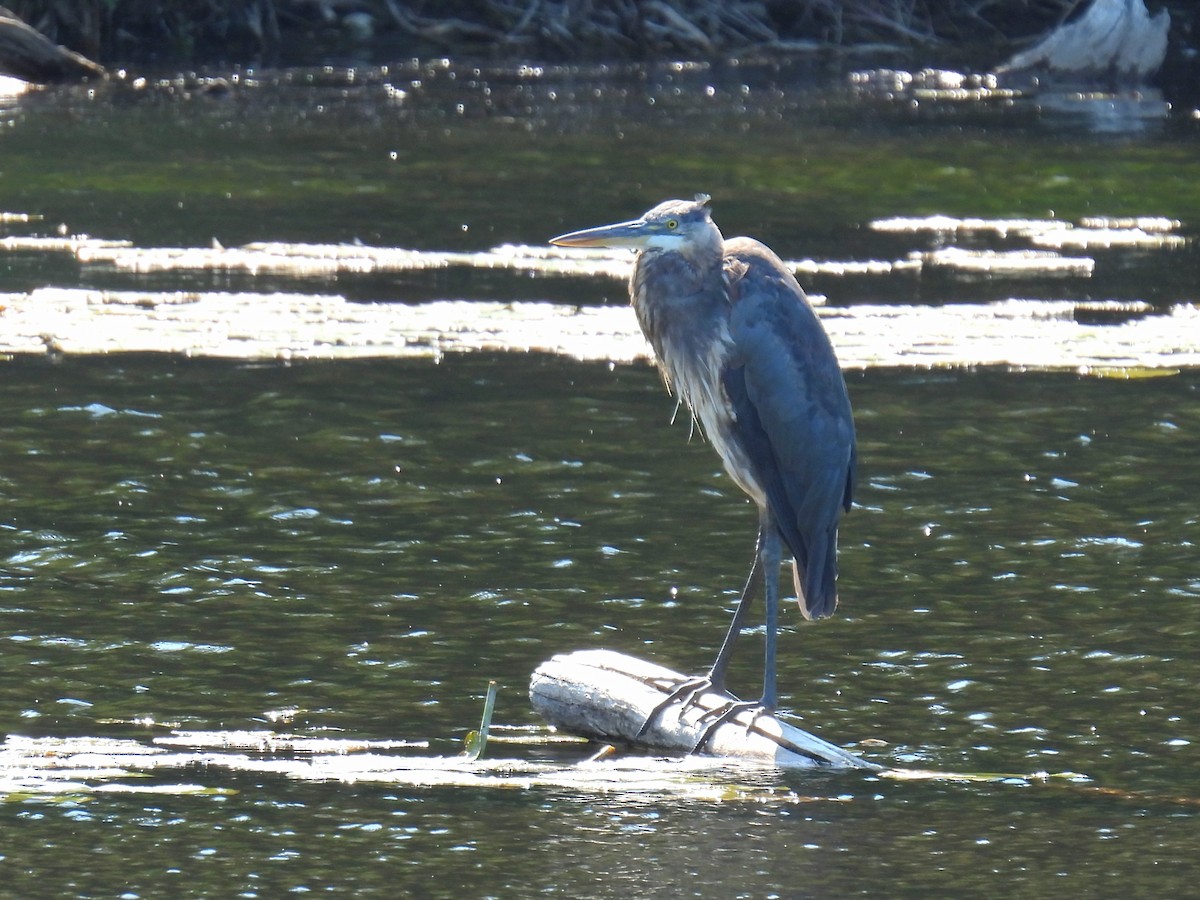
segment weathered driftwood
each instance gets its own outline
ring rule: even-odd
[[[652,663],[608,650],[586,650],[557,655],[537,668],[531,679],[530,696],[534,709],[555,727],[593,739],[643,748],[690,753],[711,726],[718,723],[699,752],[709,756],[732,757],[790,767],[820,767],[874,769],[878,767],[830,743],[768,715],[744,710],[721,722],[721,713],[736,701],[730,694],[707,690],[688,703],[674,703],[654,712],[688,677]],[[649,718],[650,723],[643,735],[638,732]]]
[[[1142,0],[1095,0],[1087,12],[1076,21],[1059,26],[1034,46],[1014,56],[997,69],[997,74],[1028,72],[1043,72],[1060,78],[1083,82],[1101,80],[1120,83],[1141,83],[1157,72],[1165,57],[1170,19],[1169,12],[1164,8],[1152,17]]]
[[[4,8],[0,6],[0,72],[34,83],[55,83],[77,81],[101,77],[106,73],[103,67],[79,54],[56,44]]]

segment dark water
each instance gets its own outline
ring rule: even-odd
[[[151,896],[173,885],[271,892],[297,886],[520,895],[544,888],[607,897],[672,885],[670,892],[761,894],[803,882],[802,894],[873,893],[881,884],[980,892],[1002,881],[1020,895],[1067,883],[1089,892],[1117,875],[1155,894],[1183,891],[1196,842],[1194,753],[1197,613],[1195,433],[1200,426],[1200,381],[1192,376],[1115,383],[1064,375],[866,373],[850,378],[865,459],[859,507],[845,524],[842,617],[813,627],[786,611],[780,703],[832,740],[888,742],[867,754],[886,764],[959,771],[1081,771],[1091,786],[896,784],[862,776],[780,776],[806,799],[796,802],[714,805],[529,791],[476,792],[198,778],[240,790],[233,798],[91,798],[85,803],[9,802],[4,868],[71,891],[123,885]],[[443,362],[239,366],[155,359],[9,363],[4,396],[3,728],[30,734],[131,733],[105,722],[146,717],[194,728],[261,727],[266,711],[298,707],[301,725],[357,736],[428,738],[444,753],[476,718],[486,679],[501,680],[498,720],[531,722],[523,690],[535,664],[559,650],[602,645],[696,669],[711,655],[750,549],[754,512],[717,468],[712,450],[667,423],[669,406],[651,370],[483,355]],[[750,693],[758,674],[748,648],[735,675]]]
[[[1189,895],[1196,881],[1200,562],[1196,555],[1200,379],[1195,372],[1132,381],[1025,372],[848,372],[863,457],[858,506],[844,524],[841,615],[815,626],[783,613],[780,703],[813,730],[889,766],[983,773],[1080,772],[1090,781],[966,783],[780,773],[781,799],[725,803],[561,789],[398,788],[388,784],[310,783],[197,769],[188,779],[235,794],[17,796],[0,806],[0,880],[13,896],[268,896],[315,891],[395,896],[932,896]],[[528,672],[554,652],[601,645],[693,670],[710,660],[750,558],[755,514],[700,438],[689,439],[650,368],[582,364],[544,356],[478,355],[419,361],[248,365],[157,357],[4,361],[0,405],[0,731],[37,735],[158,735],[136,719],[200,729],[270,727],[270,713],[289,709],[302,734],[431,740],[431,753],[456,753],[490,678],[501,682],[497,721],[528,724]],[[470,115],[479,86],[454,93],[437,94],[412,110],[332,85],[217,96],[121,93],[94,101],[54,93],[25,98],[4,135],[7,207],[138,244],[351,239],[444,249],[493,246],[629,215],[665,194],[727,191],[726,215],[795,255],[887,257],[889,239],[860,233],[871,215],[927,212],[1040,215],[1062,199],[1061,215],[1133,212],[1199,220],[1186,121],[1115,139],[1018,111],[914,121],[880,109],[769,104],[708,114],[661,93],[680,139],[629,112],[645,91],[586,106],[587,84],[573,85],[571,110],[547,109],[547,87],[512,76],[503,111]],[[1171,302],[1195,297],[1192,248],[1168,258],[1135,251],[1104,255],[1092,283],[832,283],[840,303],[916,291],[925,299],[1084,293]],[[437,273],[339,280],[332,289],[371,299],[604,297],[620,289],[511,275]],[[5,290],[76,284],[182,286],[79,268],[71,259],[5,256]],[[759,677],[750,637],[733,675],[748,695]],[[245,286],[229,276],[198,274],[200,286]],[[811,190],[815,215],[797,220],[795,206]],[[950,161],[980,174],[976,181],[943,171]]]

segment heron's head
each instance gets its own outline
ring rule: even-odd
[[[698,194],[694,201],[668,200],[656,206],[635,220],[568,233],[551,239],[550,243],[559,246],[625,248],[641,251],[654,250],[676,251],[689,255],[705,252],[713,252],[720,258],[722,237],[712,220],[708,195]]]

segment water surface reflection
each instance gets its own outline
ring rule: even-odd
[[[268,711],[294,707],[298,728],[363,736],[431,738],[440,753],[475,720],[486,679],[501,680],[500,720],[529,721],[524,689],[531,668],[556,651],[598,644],[695,669],[713,653],[751,548],[754,515],[704,442],[669,424],[670,404],[651,369],[481,354],[444,361],[250,366],[147,359],[6,363],[0,438],[3,469],[3,728],[24,733],[128,733],[133,718],[207,728],[261,726]],[[1143,853],[1182,865],[1190,832],[1143,813],[1188,814],[1171,799],[1196,795],[1193,756],[1197,571],[1194,551],[1196,474],[1186,451],[1200,427],[1200,384],[1191,376],[1116,382],[1070,376],[871,372],[850,375],[864,458],[859,506],[845,522],[842,616],[813,627],[786,610],[780,671],[782,705],[837,742],[885,741],[868,755],[887,764],[974,771],[1082,771],[1114,793],[885,782],[859,776],[793,781],[801,799],[748,808],[462,791],[400,796],[384,788],[246,783],[235,798],[114,799],[67,807],[7,806],[23,837],[11,857],[77,886],[37,848],[102,834],[96,852],[140,853],[143,885],[162,886],[181,852],[198,880],[255,887],[250,872],[283,886],[287,858],[301,874],[294,884],[378,887],[411,864],[411,890],[447,873],[483,893],[557,888],[574,895],[615,895],[732,871],[756,891],[782,890],[802,876],[813,893],[845,892],[886,878],[962,891],[998,873],[1033,890],[1060,876],[1086,890],[1106,872],[1131,871],[1165,892],[1176,884],[1177,868],[1151,869]],[[751,639],[732,677],[748,691],[758,678]],[[153,845],[163,861],[157,872],[137,847]],[[341,863],[321,868],[333,840]]]
[[[46,679],[36,691],[14,677],[11,713],[38,727],[89,718],[189,717],[210,727],[283,704],[334,717],[365,715],[374,734],[395,729],[394,709],[409,701],[418,732],[437,732],[471,689],[461,681],[497,672],[518,691],[531,665],[553,650],[598,642],[696,667],[713,644],[751,545],[753,516],[700,438],[667,424],[671,407],[649,369],[484,356],[429,363],[374,362],[276,367],[143,360],[8,364],[4,418],[6,572],[11,670]],[[873,735],[927,744],[889,720],[889,706],[932,713],[932,726],[953,729],[953,762],[987,767],[971,740],[1023,748],[1022,756],[1061,750],[1062,728],[1085,743],[1090,726],[1120,727],[1105,709],[1136,704],[1138,728],[1181,673],[1196,592],[1187,447],[1200,422],[1194,378],[1172,377],[1125,382],[991,373],[923,375],[873,372],[851,376],[864,458],[859,507],[845,526],[844,616],[812,628],[794,619],[782,684],[799,712],[833,704],[822,724],[857,715]],[[372,688],[386,686],[392,702],[382,706]]]
[[[476,790],[292,780],[196,767],[184,775],[217,792],[13,796],[0,810],[5,842],[0,877],[12,894],[263,895],[318,889],[385,895],[855,894],[1060,896],[1064,893],[1186,896],[1195,881],[1196,805],[1197,470],[1193,462],[1200,412],[1196,373],[1133,381],[1024,372],[874,370],[849,375],[864,459],[858,508],[845,520],[841,616],[810,627],[785,610],[780,701],[809,728],[886,764],[968,772],[1082,771],[1090,783],[897,782],[865,775],[777,776],[779,797],[719,802],[548,787]],[[455,753],[490,677],[502,682],[498,720],[528,723],[527,675],[551,653],[598,644],[693,670],[711,659],[751,553],[755,514],[699,437],[689,439],[651,369],[520,354],[254,366],[154,357],[4,359],[0,414],[0,727],[9,733],[151,737],[168,724],[199,728],[268,727],[283,710],[302,734],[430,739],[433,753]],[[336,84],[279,85],[249,99],[164,92],[24,96],[3,135],[8,209],[45,214],[46,229],[131,239],[138,247],[287,240],[467,251],[538,239],[590,221],[621,218],[663,196],[712,191],[731,230],[761,235],[790,259],[900,259],[913,241],[864,229],[875,218],[943,213],[984,218],[1151,214],[1195,222],[1194,122],[1184,116],[1135,141],[1056,131],[1034,113],[871,116],[861,105],[815,102],[747,73],[753,104],[723,91],[692,97],[690,81],[609,94],[613,105],[546,115],[549,83],[513,88],[497,117],[439,85],[392,107]],[[837,304],[1107,298],[1165,307],[1194,300],[1194,243],[1176,251],[1100,251],[1091,281],[814,276],[807,284]],[[335,287],[353,300],[484,299],[622,300],[620,287],[470,271],[344,277]],[[222,274],[140,276],[81,268],[74,257],[16,253],[4,259],[8,291],[51,286],[177,290],[298,289],[293,279]],[[752,638],[732,675],[745,693],[759,680]],[[667,118],[630,116],[650,96]]]

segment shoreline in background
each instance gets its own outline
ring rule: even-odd
[[[963,65],[971,59],[977,68],[995,64],[1077,12],[1078,0],[1054,0],[1037,4],[992,4],[988,9],[968,0],[945,0],[916,8],[877,0],[849,0],[836,4],[811,0],[775,4],[738,0],[590,0],[504,0],[424,2],[420,0],[364,0],[338,4],[288,0],[224,0],[165,13],[158,0],[123,0],[119,3],[14,1],[7,8],[55,42],[103,64],[158,63],[165,65],[250,64],[271,66],[305,64],[348,57],[366,63],[418,56],[574,62],[612,60],[699,59],[770,54],[907,56],[917,66]],[[1151,0],[1151,9],[1169,8],[1177,37],[1190,36],[1200,14],[1194,3]]]

